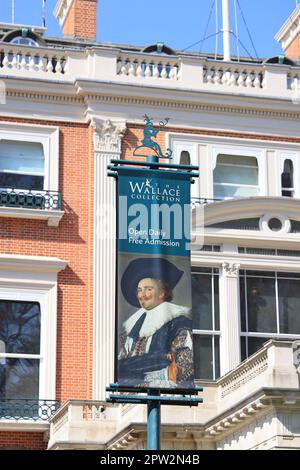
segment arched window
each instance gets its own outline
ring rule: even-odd
[[[9,42],[13,44],[24,45],[34,47],[38,46],[37,42],[32,39],[33,38],[28,37],[16,36]]]
[[[281,186],[282,196],[291,197],[295,196],[294,195],[294,189],[293,164],[292,160],[288,159],[287,158],[284,162],[284,166],[283,171],[281,175]]]
[[[191,161],[190,154],[188,151],[184,150],[180,152],[180,159],[179,163],[183,165],[191,165]]]

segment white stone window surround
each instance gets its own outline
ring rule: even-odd
[[[277,332],[272,332],[274,333],[244,331],[243,333],[241,330],[241,338],[265,338],[265,341],[271,339],[300,340],[300,334],[282,333],[279,332],[279,325],[280,321],[279,317],[278,284],[278,276],[280,279],[280,273],[285,271],[280,268],[280,271],[276,270],[266,269],[266,271],[275,276],[272,280],[274,280],[275,290],[275,294],[276,324]],[[245,300],[246,320],[247,330],[248,330],[248,304]],[[247,282],[245,280],[247,276],[242,276],[243,282]],[[290,277],[293,278],[293,272],[290,272]],[[245,273],[252,272],[248,268]],[[246,352],[248,348],[246,344]],[[253,278],[253,275],[249,276]],[[248,352],[247,355],[248,358]]]
[[[284,170],[284,164],[286,160],[291,160],[293,165],[293,176],[294,198],[300,198],[300,183],[299,178],[300,170],[299,159],[300,157],[299,152],[281,151],[279,151],[279,179],[278,183],[280,188],[280,190],[282,190],[281,185],[281,176]]]
[[[221,377],[233,369],[241,362],[241,352],[240,339],[242,335],[240,321],[239,277],[239,270],[271,271],[299,273],[299,258],[273,255],[258,255],[237,253],[237,249],[238,245],[227,245],[222,248],[227,251],[217,252],[208,252],[192,251],[191,256],[191,264],[195,267],[210,267],[219,268],[220,272],[219,280],[220,304],[220,365]],[[297,339],[299,335],[281,334],[264,335],[259,333],[250,336],[266,336],[266,342],[269,337],[280,339],[283,338]]]
[[[58,272],[66,267],[67,262],[58,258],[42,257],[35,257],[16,255],[0,255],[0,296],[1,300],[29,301],[40,303],[41,311],[41,333],[40,354],[39,399],[55,400],[56,396],[56,344],[57,304],[57,276]],[[9,355],[2,352],[0,357],[12,357],[13,354]]]
[[[59,129],[58,127],[24,124],[20,124],[0,123],[0,140],[6,140],[22,142],[33,142],[42,144],[44,152],[45,161],[44,172],[45,170],[44,186],[44,190],[54,191],[58,191],[59,186],[58,182],[59,172]]]
[[[223,145],[219,146],[214,144],[211,149],[211,169],[208,170],[213,172],[217,164],[217,160],[219,155],[240,156],[251,157],[256,159],[258,167],[258,190],[259,188],[258,196],[263,196],[267,194],[266,179],[266,160],[264,151],[257,149],[250,148],[245,146],[239,146]]]
[[[43,146],[45,160],[44,173],[44,190],[51,191],[59,191],[59,128],[55,126],[50,126],[26,124],[21,124],[0,122],[0,140],[8,140],[20,142],[32,142],[41,143]],[[57,226],[64,213],[60,210],[48,209],[50,210],[10,207],[4,207],[0,206],[0,217],[11,217],[37,219],[44,219],[48,221],[48,225]]]
[[[295,198],[300,198],[300,165],[299,161],[300,157],[299,144],[287,142],[275,142],[271,140],[262,140],[246,139],[232,137],[214,136],[207,136],[176,132],[176,133],[166,133],[166,147],[173,149],[173,163],[179,163],[180,154],[182,150],[186,150],[190,152],[191,160],[191,165],[198,165],[200,174],[192,188],[192,197],[197,198],[213,198],[213,166],[216,161],[217,152],[220,148],[225,155],[230,151],[241,149],[243,151],[242,155],[248,156],[245,152],[250,152],[249,156],[258,156],[260,196],[281,196],[281,169],[284,163],[281,161],[288,158],[293,161],[294,169],[294,176]],[[271,161],[268,157],[272,157]]]

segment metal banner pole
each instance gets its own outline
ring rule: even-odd
[[[160,450],[160,428],[161,406],[160,402],[149,401],[147,407],[147,450]],[[155,395],[160,396],[159,391],[155,390],[148,392],[148,395]]]

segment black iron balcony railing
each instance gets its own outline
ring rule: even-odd
[[[22,190],[7,188],[0,188],[0,206],[20,208],[24,208],[52,210],[60,210],[62,203],[61,193],[56,191],[36,190]]]
[[[0,420],[17,420],[44,421],[48,421],[51,417],[56,412],[60,405],[59,401],[53,400],[25,399],[0,399]]]

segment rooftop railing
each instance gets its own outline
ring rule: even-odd
[[[227,62],[200,57],[194,54],[188,55],[164,55],[122,50],[116,47],[98,46],[87,48],[33,47],[12,44],[1,42],[0,47],[0,76],[11,76],[43,79],[71,83],[79,79],[107,81],[111,83],[128,83],[161,87],[168,89],[186,89],[190,90],[226,93],[235,93],[252,96],[293,99],[300,95],[300,67],[267,63]]]

